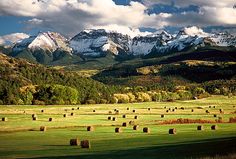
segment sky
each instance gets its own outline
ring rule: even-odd
[[[218,1],[214,0],[132,0],[134,1],[128,0],[0,0],[0,36],[13,33],[21,32],[33,35],[40,31],[56,31],[66,36],[71,37],[77,34],[84,29],[95,29],[104,28],[108,30],[112,30],[127,34],[135,34],[151,32],[158,30],[164,29],[170,32],[175,32],[181,28],[185,27],[194,26],[200,27],[209,32],[229,31],[231,33],[236,34],[236,6],[236,0],[222,0]]]

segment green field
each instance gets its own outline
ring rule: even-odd
[[[103,159],[108,158],[142,159],[151,158],[171,159],[178,158],[201,158],[207,156],[211,156],[232,154],[236,153],[236,123],[228,123],[230,117],[236,117],[236,97],[215,96],[205,99],[188,101],[164,102],[160,103],[156,102],[146,103],[122,104],[58,106],[0,106],[0,117],[7,117],[8,121],[0,121],[0,158],[61,158],[99,158]],[[197,123],[179,124],[162,124],[167,121],[179,119],[179,118],[188,119],[200,119],[210,122],[201,124]],[[88,139],[91,144],[91,149],[83,149],[78,146],[69,146],[69,139],[77,138],[81,140]],[[133,125],[127,125],[127,127],[122,127],[122,122],[128,122],[133,120],[135,124],[139,124],[139,130],[133,130]],[[168,132],[170,128],[176,128],[177,134],[170,136]],[[143,127],[150,127],[151,133],[145,133],[142,132]],[[87,132],[87,126],[95,126],[95,131]],[[40,126],[47,126],[47,132],[39,131]],[[121,127],[122,133],[115,133],[115,127]],[[197,130],[197,125],[203,125],[205,129],[201,131]],[[116,117],[117,121],[107,120],[108,116]],[[37,114],[37,121],[32,121],[32,114]],[[218,125],[218,130],[211,130],[211,125]],[[221,117],[222,117],[222,123],[214,123]],[[54,118],[52,122],[47,121],[50,117]],[[118,109],[119,113],[115,113],[114,109]],[[223,109],[224,113],[220,113],[219,109]],[[68,114],[65,119],[62,114]],[[74,111],[74,116],[69,115]],[[126,118],[121,117],[126,113]],[[161,113],[166,116],[161,118]],[[171,111],[165,112],[171,107]],[[210,112],[206,114],[206,109]],[[138,119],[133,118],[137,115]]]

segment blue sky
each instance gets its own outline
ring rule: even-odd
[[[229,31],[236,34],[236,10],[232,7],[236,4],[235,0],[222,0],[218,2],[214,0],[202,1],[204,0],[132,0],[67,0],[0,0],[0,24],[1,28],[0,32],[0,36],[3,35],[18,32],[22,32],[30,34],[35,34],[39,31],[44,31],[48,30],[60,32],[65,35],[72,36],[84,29],[93,28],[105,28],[117,30],[122,30],[128,33],[130,28],[140,29],[140,31],[154,31],[160,29],[165,29],[172,32],[184,27],[193,26],[198,26],[210,32],[213,31]]]

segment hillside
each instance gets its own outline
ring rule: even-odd
[[[80,76],[73,72],[68,72],[61,69],[58,70],[41,65],[37,64],[34,64],[22,59],[11,58],[3,54],[0,54],[0,91],[1,103],[10,104],[30,104],[35,103],[42,101],[47,104],[54,103],[59,103],[64,97],[72,95],[66,94],[62,94],[62,92],[67,93],[71,91],[76,93],[76,103],[84,103],[88,100],[93,100],[97,102],[102,99],[110,100],[112,90],[103,84],[88,78],[84,78]],[[30,98],[30,101],[27,99]]]

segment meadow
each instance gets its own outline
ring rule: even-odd
[[[29,105],[15,106],[0,106],[0,117],[6,119],[6,121],[0,121],[0,158],[30,158],[34,159],[39,158],[48,158],[52,159],[61,158],[78,158],[82,159],[91,158],[101,159],[132,158],[140,159],[147,158],[175,159],[190,158],[210,158],[215,156],[228,155],[235,157],[236,149],[236,122],[229,122],[229,118],[236,118],[236,97],[218,96],[213,96],[205,99],[169,102],[157,102],[122,104],[77,105],[58,105],[36,106]],[[77,146],[70,146],[70,139],[76,139],[83,140],[89,140],[91,147],[88,149]],[[176,128],[176,134],[168,134],[171,128]],[[150,131],[148,134],[143,132],[143,127],[148,127]],[[87,131],[87,126],[93,126],[95,131]],[[122,132],[115,134],[115,128],[121,128]],[[40,126],[46,126],[47,131],[40,131]],[[139,125],[139,130],[133,130],[133,125]],[[205,130],[196,130],[199,125],[203,126]],[[216,130],[211,129],[211,125],[218,125]],[[107,119],[109,117],[115,117],[115,121]],[[35,114],[36,120],[32,120],[32,114]],[[127,126],[121,126],[126,121]],[[48,120],[52,117],[52,121]],[[66,117],[62,116],[66,114]]]

